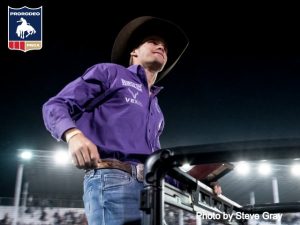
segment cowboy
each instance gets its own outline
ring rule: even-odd
[[[140,191],[143,187],[143,163],[147,156],[161,147],[159,139],[164,127],[164,120],[162,112],[158,104],[157,96],[162,88],[154,85],[168,74],[178,61],[188,46],[188,38],[181,28],[172,22],[164,19],[148,16],[143,16],[135,19],[126,24],[116,37],[112,50],[111,63],[100,63],[88,68],[84,74],[67,85],[55,96],[49,99],[43,106],[43,116],[46,127],[56,139],[66,141],[74,164],[79,168],[86,170],[84,181],[84,200],[85,210],[89,225],[101,224],[112,225],[119,225],[140,220],[142,214],[139,209],[140,201]]]

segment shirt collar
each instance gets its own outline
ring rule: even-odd
[[[133,73],[136,74],[140,74],[142,69],[143,73],[144,73],[144,68],[143,70],[142,66],[138,65],[132,65],[127,68],[127,69]]]
[[[146,76],[145,73],[144,68],[140,65],[132,65],[127,68],[130,72],[131,72],[137,75],[141,80],[147,84]],[[160,86],[153,85],[151,88],[151,92],[155,95],[157,95],[163,88],[164,87]]]

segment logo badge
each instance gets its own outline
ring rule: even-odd
[[[30,8],[25,6],[20,8],[13,8],[8,6],[8,48],[11,50],[19,50],[25,52],[32,50],[38,50],[42,48],[42,6],[38,8]]]

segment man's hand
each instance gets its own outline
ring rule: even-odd
[[[66,138],[68,145],[69,153],[71,154],[74,165],[78,168],[83,169],[87,169],[94,168],[97,163],[97,162],[101,161],[100,158],[98,151],[97,146],[84,136],[84,134],[78,130],[80,132],[74,132],[74,129],[66,132],[65,137],[68,137],[68,133],[69,131],[69,135],[71,132],[75,133],[77,133],[69,138]]]

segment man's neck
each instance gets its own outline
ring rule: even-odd
[[[147,69],[145,69],[146,76],[149,90],[150,91],[152,86],[153,86],[156,80],[158,72],[154,72]]]

